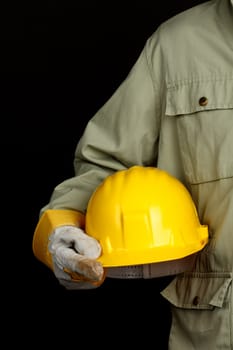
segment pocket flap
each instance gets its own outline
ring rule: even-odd
[[[233,102],[232,98],[233,92],[233,87],[232,78],[227,79],[221,79],[197,81],[183,82],[171,85],[168,89],[166,101],[166,115],[171,116],[189,114],[205,110],[220,109],[229,109],[233,108]]]
[[[227,295],[228,288],[231,283],[232,279],[232,273],[187,273],[177,276],[161,293],[170,303],[177,307],[189,309],[212,309],[215,307],[222,307]]]

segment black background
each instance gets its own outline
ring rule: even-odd
[[[108,98],[126,76],[142,49],[146,40],[161,22],[177,13],[204,1],[144,1],[140,2],[98,1],[62,1],[50,0],[45,2],[31,2],[27,4],[20,2],[1,11],[0,101],[1,129],[0,147],[1,151],[2,201],[2,279],[3,302],[7,309],[5,325],[14,330],[12,338],[8,337],[8,344],[15,341],[22,346],[61,346],[60,342],[66,340],[66,345],[80,347],[82,343],[91,346],[124,346],[125,342],[131,346],[152,346],[156,349],[165,349],[170,322],[170,314],[167,306],[159,295],[159,290],[168,282],[164,279],[155,281],[129,282],[107,282],[96,291],[67,292],[62,288],[49,270],[34,258],[31,247],[34,228],[37,223],[40,208],[47,203],[54,186],[66,178],[73,175],[73,156],[76,144],[87,122],[97,110]]]

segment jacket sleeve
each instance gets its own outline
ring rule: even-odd
[[[42,222],[47,219],[44,214],[47,210],[60,212],[61,216],[56,218],[56,225],[62,224],[64,213],[76,211],[85,215],[87,204],[92,193],[105,177],[116,171],[136,165],[148,166],[156,165],[159,135],[160,115],[161,71],[161,58],[158,35],[155,31],[153,36],[148,39],[139,57],[126,78],[106,103],[97,112],[88,123],[76,148],[74,162],[75,174],[72,178],[65,180],[54,189],[48,204],[41,209],[39,227],[43,228],[39,233],[37,228],[37,236],[41,237],[34,242],[34,252],[42,250],[36,248],[37,244],[47,246],[48,237],[51,233],[52,226]],[[77,224],[77,220],[72,219],[69,224]]]

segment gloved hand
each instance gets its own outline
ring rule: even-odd
[[[52,256],[54,267],[54,273],[61,285],[62,285],[67,289],[90,289],[98,287],[104,281],[104,270],[102,265],[96,260],[101,254],[101,247],[98,241],[88,235],[80,228],[73,226],[61,226],[54,230],[54,231],[50,237],[49,250]]]

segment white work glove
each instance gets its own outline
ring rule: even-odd
[[[101,246],[97,240],[89,236],[80,228],[73,226],[61,226],[54,230],[54,231],[50,237],[49,250],[52,256],[54,268],[54,274],[61,284],[67,289],[92,289],[97,287],[104,281],[104,270],[101,264],[96,259],[101,255]]]

